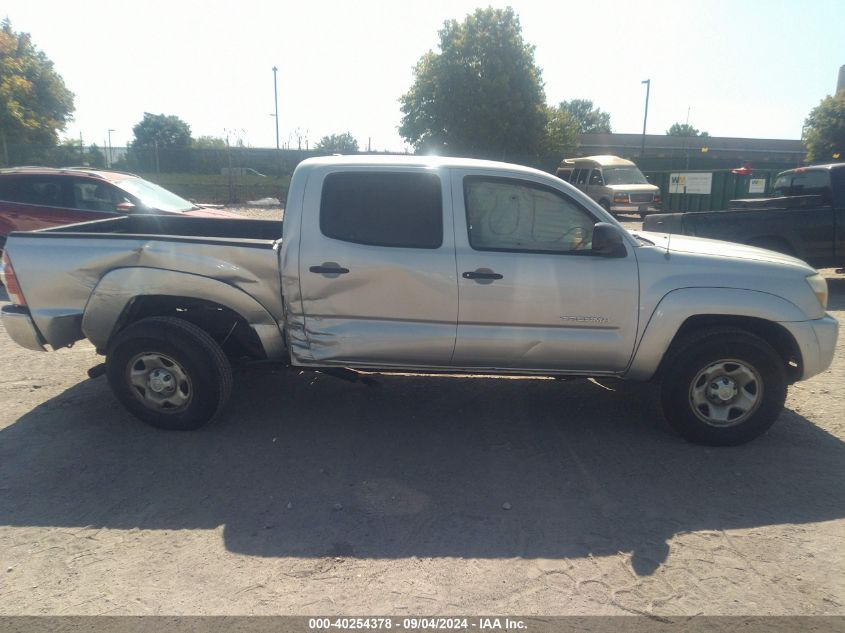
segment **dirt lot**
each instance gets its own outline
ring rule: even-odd
[[[841,339],[833,369],[791,389],[785,413],[769,434],[742,448],[708,449],[684,443],[665,429],[656,412],[653,389],[629,384],[576,381],[380,377],[377,388],[264,366],[240,369],[226,420],[210,428],[187,434],[162,433],[138,424],[116,404],[103,378],[87,380],[85,370],[99,361],[88,344],[44,355],[18,348],[0,331],[0,614],[397,614],[414,613],[627,614],[845,614],[845,340]],[[829,271],[832,313],[845,320],[845,277]]]

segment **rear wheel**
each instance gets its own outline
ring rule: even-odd
[[[783,360],[769,344],[755,335],[741,330],[728,328],[713,328],[695,334],[672,355],[663,369],[661,385],[661,402],[664,414],[673,428],[688,441],[708,445],[738,445],[749,441],[766,432],[776,420],[783,409],[787,391],[787,378]]]
[[[219,345],[202,329],[181,319],[169,317],[152,317],[137,322],[118,334],[109,349],[106,363],[108,380],[115,395],[130,412],[145,423],[167,430],[190,430],[198,428],[216,417],[227,401],[231,390],[232,376],[230,364]]]

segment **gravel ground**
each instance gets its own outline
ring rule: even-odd
[[[580,381],[379,377],[377,388],[263,365],[239,369],[229,413],[222,422],[195,433],[173,434],[146,428],[129,417],[112,398],[104,378],[88,380],[84,372],[99,360],[87,343],[46,355],[21,350],[0,331],[0,399],[0,614],[460,614],[845,614],[845,336],[840,340],[832,369],[791,389],[786,410],[770,433],[743,448],[711,449],[686,444],[665,429],[655,409],[653,388],[623,383]],[[845,320],[845,277],[830,272],[832,314]],[[277,210],[247,211],[249,217],[279,217]]]

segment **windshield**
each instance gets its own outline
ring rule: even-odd
[[[603,172],[606,185],[643,184],[649,184],[645,177],[638,168],[634,166],[628,167],[604,167]]]
[[[155,184],[140,178],[128,178],[114,183],[119,187],[131,195],[139,199],[143,205],[155,210],[170,212],[184,212],[195,208],[194,204]]]

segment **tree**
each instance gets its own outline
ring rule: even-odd
[[[145,112],[142,121],[133,127],[134,140],[131,145],[138,148],[152,148],[156,146],[160,149],[179,148],[188,148],[191,144],[191,131],[188,124],[175,115],[153,114]]]
[[[52,62],[32,44],[29,34],[14,32],[7,17],[0,24],[0,139],[5,165],[11,161],[9,146],[56,146],[58,133],[64,129],[74,110],[74,95],[66,87],[62,78],[55,70]]]
[[[345,153],[354,153],[359,151],[359,146],[357,141],[349,131],[345,133],[328,135],[321,138],[315,146],[315,149],[328,152]]]
[[[546,156],[565,157],[578,147],[578,136],[581,130],[579,123],[572,115],[570,111],[561,104],[557,107],[547,106],[546,111],[546,123],[544,141],[541,152]]]
[[[582,134],[591,133],[611,133],[610,117],[609,113],[603,112],[600,108],[595,108],[592,101],[584,99],[574,99],[569,101],[564,101],[560,103],[559,108],[569,113],[574,121],[578,123],[578,132]]]
[[[134,168],[143,171],[152,172],[184,170],[190,159],[189,150],[192,141],[190,126],[176,115],[153,114],[145,112],[142,120],[133,127],[134,140],[130,144],[129,164]]]
[[[478,153],[499,157],[536,153],[543,143],[546,123],[545,100],[541,71],[534,60],[534,47],[524,42],[518,15],[510,7],[503,9],[478,9],[461,21],[447,20],[439,33],[439,52],[427,51],[414,68],[414,84],[400,99],[403,115],[399,133],[418,150],[430,149],[450,153]]]
[[[223,138],[205,135],[192,140],[191,144],[194,149],[225,149],[227,146],[226,140]]]
[[[698,137],[704,138],[709,137],[709,132],[701,132],[688,123],[675,123],[666,131],[666,135],[673,136]]]
[[[845,90],[839,90],[835,96],[828,96],[820,102],[818,106],[812,110],[806,120],[802,139],[807,150],[807,162],[829,161],[834,158],[834,154],[840,154],[837,159],[841,159],[845,153]]]

